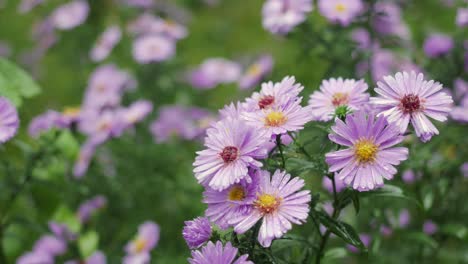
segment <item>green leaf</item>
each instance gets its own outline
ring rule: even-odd
[[[78,240],[78,247],[81,254],[84,258],[88,257],[94,252],[97,250],[99,241],[99,237],[97,232],[93,230],[91,230],[81,235]]]
[[[66,130],[65,130],[60,133],[60,135],[57,139],[56,144],[58,148],[68,159],[75,159],[79,150],[79,144],[75,138],[70,131]]]
[[[365,246],[359,237],[359,236],[352,226],[344,222],[339,221],[334,219],[329,216],[324,212],[317,212],[316,216],[317,215],[321,223],[334,234],[342,238],[346,242],[360,249],[360,250],[367,251]]]
[[[426,234],[421,232],[410,232],[408,233],[404,233],[404,235],[408,240],[423,244],[433,248],[437,248],[438,244],[433,238]]]
[[[30,98],[40,93],[41,89],[31,77],[23,70],[7,60],[0,58],[0,96],[6,97],[12,101],[17,107],[21,106],[22,100],[24,98]]]
[[[401,188],[398,187],[393,185],[386,184],[383,187],[376,190],[365,192],[361,192],[360,195],[361,198],[374,197],[386,197],[404,199],[412,202],[416,204],[418,207],[423,208],[420,202],[414,198],[409,196],[406,196]]]
[[[55,222],[66,224],[71,231],[77,233],[78,233],[81,228],[81,226],[80,222],[75,213],[70,208],[65,205],[60,205],[56,210],[52,218]]]
[[[347,256],[348,252],[346,249],[342,248],[333,248],[331,249],[326,251],[324,255],[324,260],[328,260],[339,259],[343,258]]]
[[[441,232],[455,237],[461,239],[468,239],[468,229],[466,226],[459,224],[446,224],[442,226],[440,230]]]

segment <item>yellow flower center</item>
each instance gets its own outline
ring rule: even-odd
[[[232,201],[242,201],[245,197],[245,192],[243,187],[238,185],[237,185],[233,187],[232,187],[229,192],[228,195],[228,199]]]
[[[287,117],[281,112],[272,111],[266,116],[265,121],[265,125],[272,127],[277,127],[283,125],[287,121]]]
[[[342,93],[338,92],[334,94],[333,93],[332,100],[332,104],[335,106],[339,106],[346,105],[348,102],[348,94],[346,93]]]
[[[255,207],[262,212],[262,213],[267,214],[274,212],[279,206],[281,201],[281,199],[269,194],[262,194],[257,197],[257,199],[254,203]]]
[[[79,115],[81,109],[79,108],[81,107],[65,107],[62,113],[64,113],[62,114],[68,117],[75,117]]]
[[[357,160],[361,163],[365,163],[370,162],[375,160],[378,148],[378,146],[374,144],[374,142],[370,140],[366,139],[360,139],[354,146],[355,156]]]
[[[134,246],[137,253],[138,253],[142,252],[145,248],[147,243],[147,241],[141,238],[137,238],[134,242]]]
[[[250,66],[247,71],[247,75],[251,76],[255,76],[261,73],[261,68],[258,64],[254,64]]]
[[[336,11],[341,12],[347,11],[346,10],[346,6],[342,3],[338,3],[335,7]]]

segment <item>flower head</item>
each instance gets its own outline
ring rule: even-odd
[[[0,143],[3,143],[9,140],[16,134],[19,127],[19,119],[17,111],[10,101],[3,97],[0,97]]]
[[[225,229],[229,227],[229,220],[239,215],[243,215],[249,211],[257,194],[259,183],[259,178],[261,177],[270,176],[263,171],[259,170],[251,170],[249,173],[249,177],[242,179],[239,183],[231,185],[226,189],[220,192],[208,187],[203,194],[204,197],[203,202],[208,205],[205,215],[214,223],[218,225],[221,229]]]
[[[375,3],[374,8],[374,13],[376,14],[372,22],[373,23],[373,27],[377,33],[384,35],[392,35],[397,36],[404,39],[408,38],[410,33],[408,27],[404,22],[402,16],[401,8],[396,3],[388,1],[380,1]]]
[[[266,75],[272,70],[273,64],[273,58],[268,55],[264,55],[251,65],[247,68],[245,72],[239,81],[239,87],[242,89],[249,89],[253,87],[259,83],[265,75]]]
[[[331,79],[323,81],[319,91],[315,91],[310,97],[309,103],[312,113],[318,121],[328,121],[332,119],[336,109],[341,106],[345,106],[352,111],[358,110],[369,101],[369,95],[366,91],[368,87],[364,80],[357,81],[352,79],[344,79],[340,78],[336,79],[332,78]]]
[[[46,252],[38,251],[31,251],[33,252],[28,252],[22,255],[16,260],[16,264],[53,264],[55,263],[54,259],[55,258]]]
[[[53,12],[51,16],[52,24],[57,28],[63,30],[69,30],[73,28],[82,24],[86,19],[88,15],[89,11],[89,6],[87,0],[75,0],[71,2],[63,5],[59,7]]]
[[[304,187],[304,180],[297,177],[291,179],[291,176],[284,171],[276,170],[271,179],[268,172],[260,179],[259,189],[250,211],[246,214],[232,219],[230,223],[235,225],[234,231],[238,233],[244,233],[257,223],[261,218],[263,221],[259,231],[258,240],[262,246],[269,247],[273,239],[279,238],[292,228],[292,223],[297,224],[301,224],[306,221],[310,209],[308,204],[311,199],[310,191],[306,190],[299,191]]]
[[[198,248],[210,239],[212,233],[212,229],[210,221],[204,217],[199,217],[191,221],[185,221],[185,225],[182,232],[184,238],[189,248],[194,249]]]
[[[318,7],[321,14],[327,18],[330,22],[334,23],[338,23],[344,26],[348,26],[359,14],[363,12],[364,6],[361,0],[318,0]]]
[[[241,67],[238,63],[222,58],[211,58],[206,60],[196,69],[192,71],[189,75],[188,80],[193,87],[200,89],[211,89],[218,85],[218,84],[235,82],[240,78],[242,71]]]
[[[429,235],[433,235],[434,234],[438,231],[438,227],[436,223],[431,220],[426,220],[423,224],[423,232]]]
[[[456,22],[457,26],[461,27],[465,27],[468,26],[468,8],[459,8],[457,11]]]
[[[424,142],[430,140],[432,136],[439,133],[437,129],[429,120],[427,116],[442,122],[447,120],[447,114],[451,111],[452,97],[439,90],[443,89],[441,84],[433,81],[426,81],[421,73],[417,75],[414,71],[410,73],[405,72],[397,73],[394,77],[390,76],[384,77],[384,82],[378,82],[375,91],[381,97],[371,98],[371,102],[379,113],[387,118],[389,122],[394,123],[400,128],[400,132],[403,133],[407,130],[408,125],[411,121],[417,136]]]
[[[312,1],[310,0],[267,0],[264,4],[262,10],[262,15],[263,19],[262,21],[263,27],[269,31],[274,34],[285,34],[291,31],[293,28],[306,20],[306,15],[313,10]]]
[[[125,108],[119,109],[119,114],[117,114],[123,118],[123,122],[125,127],[126,128],[130,127],[135,124],[142,121],[146,116],[150,114],[153,108],[153,104],[149,101],[145,100],[138,100],[130,105],[129,107]]]
[[[67,242],[52,235],[44,235],[34,244],[33,251],[38,252],[44,252],[48,254],[53,257],[61,255],[65,253],[67,249]]]
[[[110,53],[114,47],[120,40],[122,36],[122,32],[118,26],[112,26],[107,28],[98,39],[91,51],[90,54],[91,59],[96,62],[104,60]]]
[[[403,141],[404,137],[400,133],[399,129],[394,124],[388,124],[385,117],[381,116],[375,119],[373,115],[366,116],[365,112],[361,111],[347,117],[345,122],[336,119],[336,124],[332,127],[333,133],[329,135],[330,140],[348,148],[326,154],[326,162],[330,165],[329,172],[337,172],[337,178],[342,181],[347,185],[359,191],[368,191],[383,186],[383,179],[391,180],[397,171],[394,166],[407,159],[408,153],[407,148],[393,146]]]
[[[173,57],[175,53],[175,41],[167,37],[156,35],[146,35],[137,38],[134,42],[133,47],[133,56],[135,60],[139,63],[144,64],[155,62],[159,62],[167,60]]]
[[[453,49],[454,45],[453,39],[449,36],[441,34],[432,34],[425,40],[423,49],[426,55],[431,58],[439,57],[448,53]]]
[[[160,231],[159,227],[155,222],[147,221],[140,225],[138,229],[138,233],[136,237],[126,245],[125,250],[130,255],[137,255],[142,253],[149,252],[156,246],[159,239],[159,235]]]
[[[193,165],[195,166],[194,170],[195,176],[199,182],[205,186],[208,186],[216,190],[221,191],[236,183],[248,176],[248,167],[261,167],[263,164],[255,159],[263,158],[267,154],[265,149],[261,146],[266,142],[265,134],[239,120],[227,118],[218,122],[211,128],[207,130],[207,136],[205,140],[205,145],[207,149],[197,152],[197,156]]]
[[[192,258],[189,258],[188,260],[190,264],[255,264],[252,262],[247,260],[249,255],[243,255],[236,259],[236,256],[238,252],[238,249],[232,246],[228,241],[224,247],[221,241],[217,241],[215,245],[211,240],[208,244],[198,251],[192,251]]]

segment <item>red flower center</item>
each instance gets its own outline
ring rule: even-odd
[[[220,154],[221,158],[223,159],[225,163],[229,163],[235,161],[238,157],[238,148],[233,146],[226,146]]]
[[[421,102],[418,96],[417,96],[413,94],[407,94],[409,95],[405,95],[401,100],[401,102],[400,106],[403,112],[406,113],[412,113],[421,109]]]
[[[275,99],[275,97],[270,95],[267,95],[259,100],[258,105],[260,109],[263,109],[268,107],[274,103]]]

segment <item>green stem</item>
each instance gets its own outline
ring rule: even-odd
[[[291,132],[288,132],[288,134],[292,139],[294,143],[305,156],[310,160],[312,159],[312,157],[305,149],[297,140]]]
[[[282,169],[285,169],[285,157],[284,159],[283,149],[281,141],[281,135],[277,135],[276,138],[276,142],[278,149],[279,150],[282,162]]]

